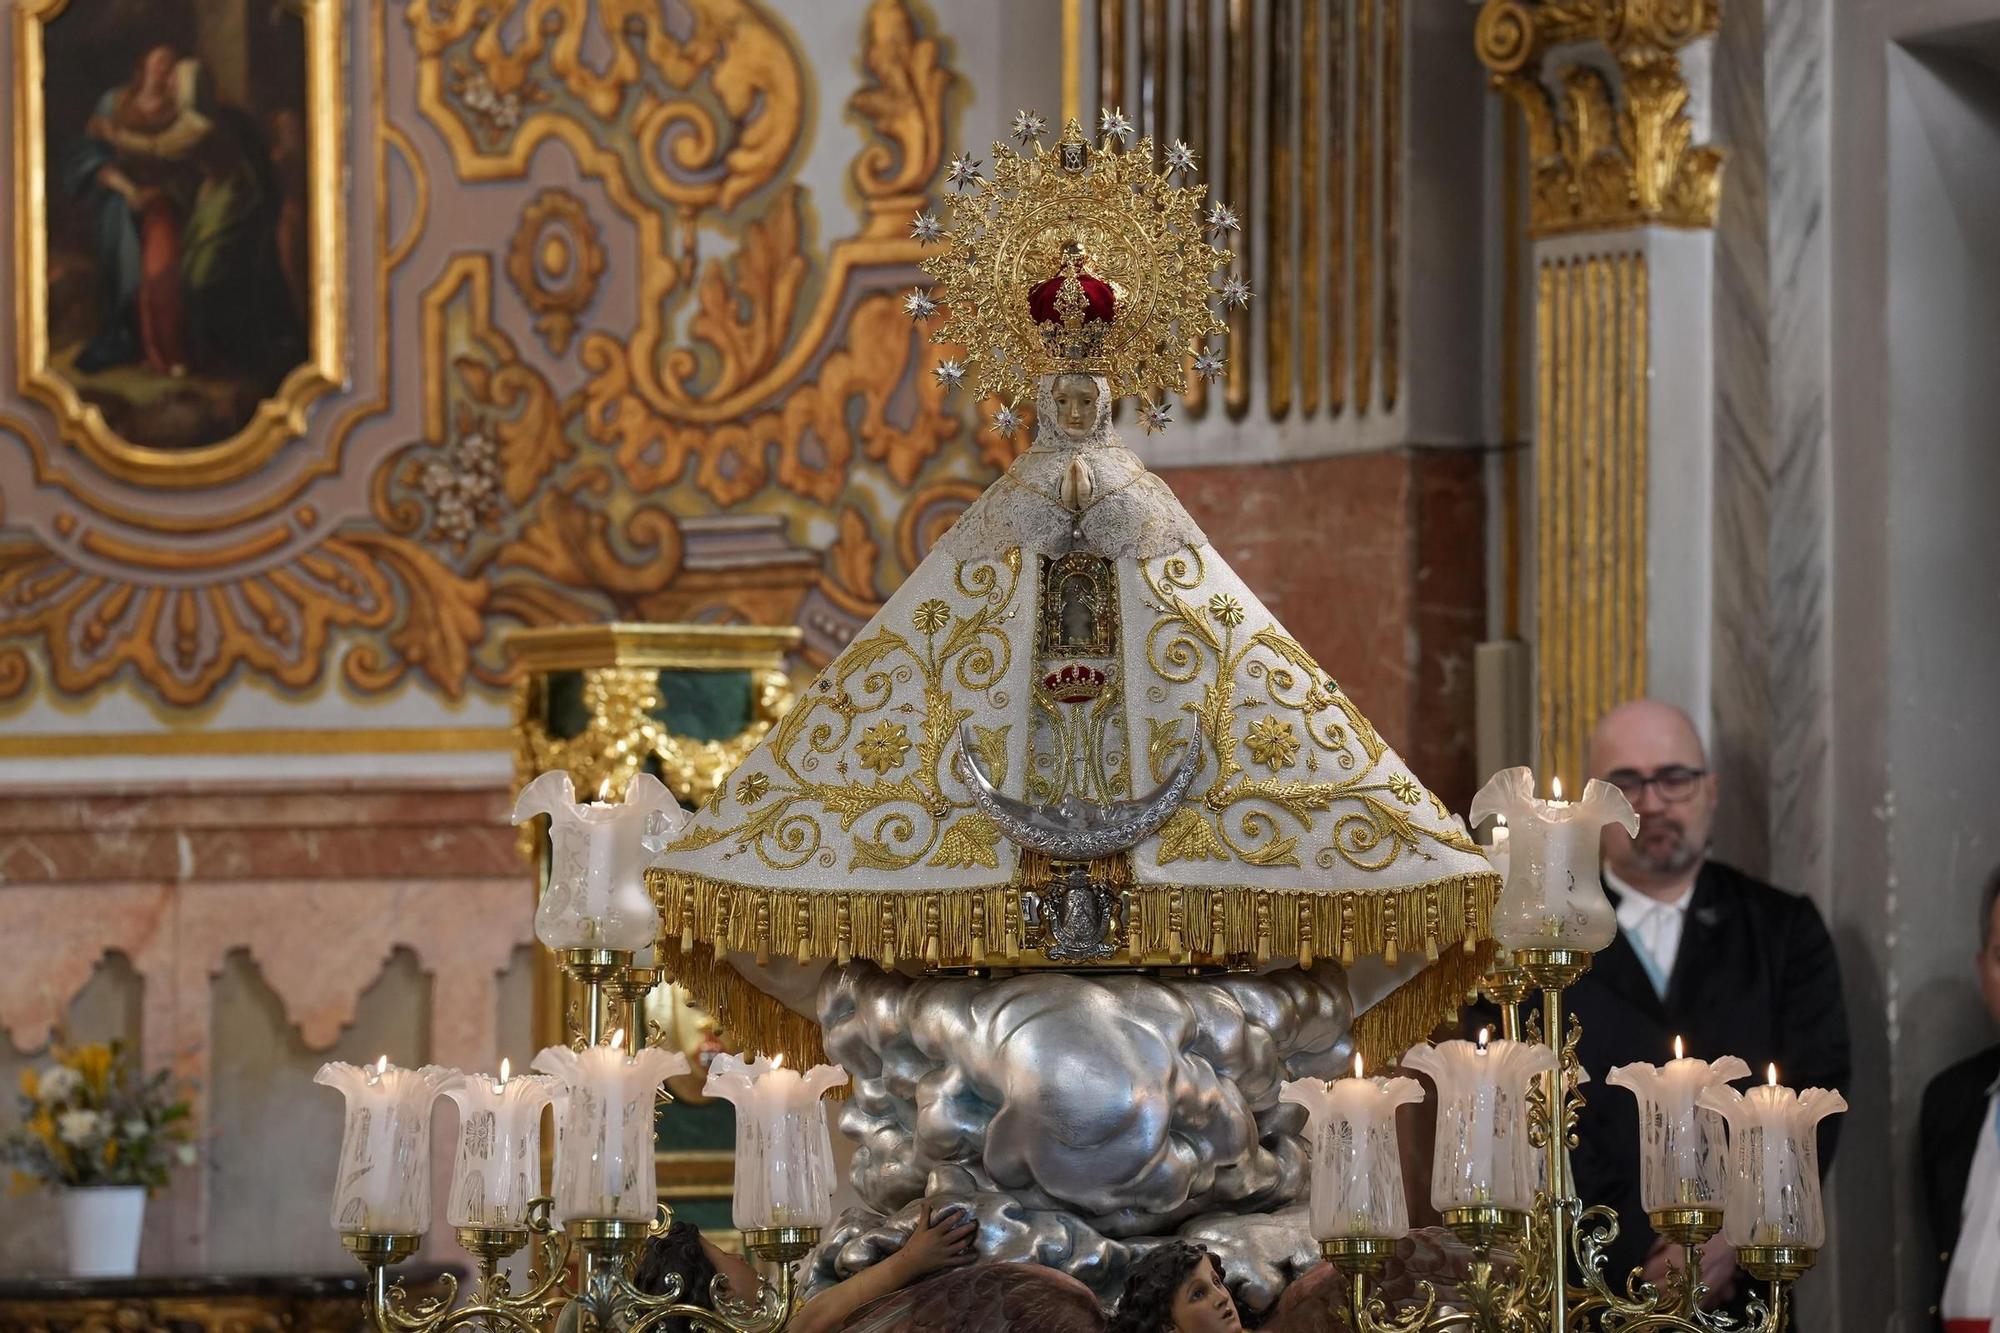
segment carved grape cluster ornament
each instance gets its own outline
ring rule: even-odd
[[[1184,389],[1190,361],[1205,376],[1221,369],[1222,308],[1248,302],[1248,287],[1225,274],[1232,257],[1224,242],[1241,224],[1233,209],[1205,201],[1206,185],[1174,183],[1196,169],[1192,151],[1175,142],[1156,171],[1151,139],[1134,142],[1131,120],[1115,109],[1103,111],[1094,143],[1072,119],[1054,144],[1040,142],[1047,123],[1032,111],[1019,111],[1010,127],[1022,150],[995,141],[990,178],[970,151],[954,157],[942,216],[922,211],[912,220],[912,237],[942,248],[923,262],[933,284],[906,297],[905,310],[916,320],[945,312],[932,338],[966,350],[934,371],[941,384],[1005,402],[993,425],[1003,433],[1019,423],[1016,404],[1032,395],[1040,376],[1068,372],[1104,376],[1114,397],[1140,396],[1147,430],[1162,429],[1171,420],[1167,397]]]

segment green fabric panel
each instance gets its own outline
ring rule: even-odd
[[[656,1145],[658,1150],[679,1152],[702,1151],[733,1152],[735,1147],[735,1121],[733,1104],[719,1098],[700,1104],[675,1103],[658,1108],[656,1115]]]
[[[659,687],[664,706],[658,716],[672,735],[699,741],[726,741],[741,733],[752,720],[751,674],[747,671],[702,671],[670,669],[659,672]]]
[[[699,1199],[669,1199],[676,1220],[689,1222],[704,1233],[717,1234],[733,1229],[733,1201],[728,1198],[703,1198]]]
[[[550,736],[557,739],[571,739],[586,730],[589,719],[583,696],[584,675],[580,670],[550,672],[546,679],[546,715],[542,722]]]

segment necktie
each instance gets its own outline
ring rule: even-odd
[[[1667,973],[1662,956],[1663,936],[1667,913],[1674,909],[1656,903],[1639,919],[1635,932],[1639,946],[1638,953],[1644,969],[1658,996],[1664,1000],[1667,988]]]

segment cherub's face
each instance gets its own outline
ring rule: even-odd
[[[1073,440],[1085,438],[1096,426],[1098,390],[1095,377],[1079,374],[1067,374],[1058,377],[1052,388],[1052,398],[1056,408],[1057,426],[1063,435]]]

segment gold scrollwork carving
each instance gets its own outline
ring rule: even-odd
[[[513,285],[535,315],[537,332],[555,355],[565,355],[575,332],[577,319],[593,300],[607,259],[597,230],[582,201],[568,191],[548,188],[539,193],[523,213],[509,246],[506,268]]]
[[[1531,173],[1530,230],[1535,235],[1658,224],[1697,228],[1713,227],[1719,204],[1724,153],[1712,145],[1694,145],[1687,84],[1676,51],[1713,33],[1721,20],[1718,0],[1486,0],[1475,30],[1475,46],[1496,87],[1520,108],[1528,129]],[[1560,73],[1560,97],[1537,74],[1542,58],[1551,48],[1594,40],[1610,51],[1620,72],[1616,91],[1598,68],[1573,63]]]

